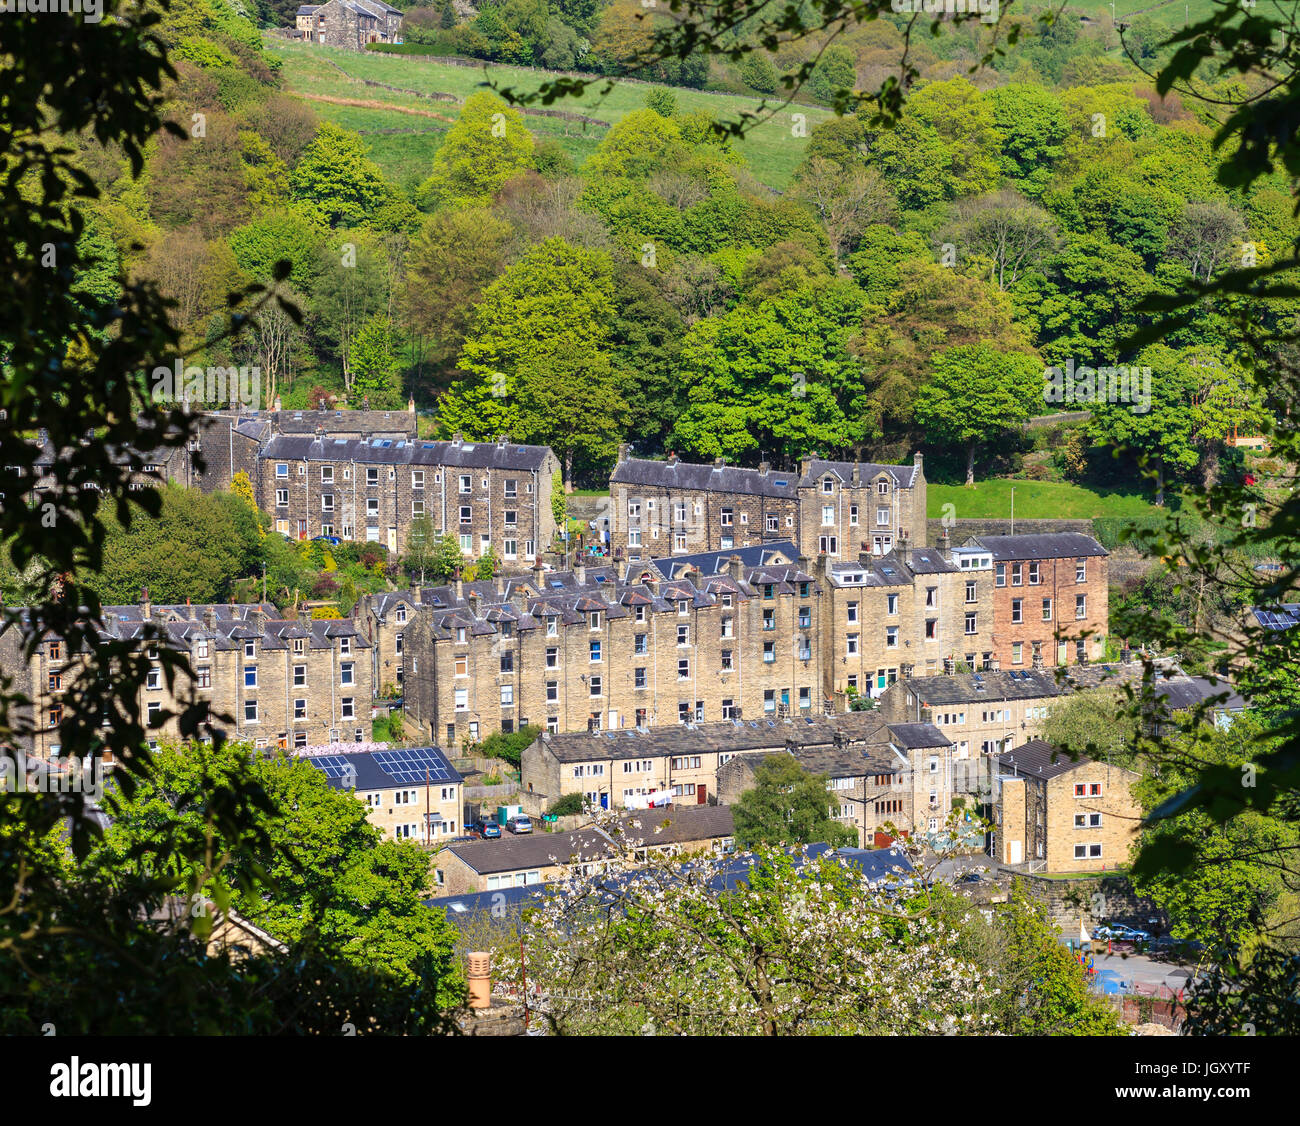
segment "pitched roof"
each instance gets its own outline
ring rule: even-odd
[[[645,843],[654,845],[700,841],[730,836],[733,831],[731,808],[724,806],[687,807],[630,812],[616,823],[619,831],[612,836],[594,825],[563,833],[504,834],[500,839],[457,842],[447,848],[463,862],[481,875],[595,860],[613,855],[616,850],[615,837],[623,848]]]
[[[1085,534],[1074,532],[1016,535],[984,535],[972,538],[968,543],[984,547],[992,552],[995,561],[1015,561],[1096,556],[1105,556],[1109,554],[1096,539]]]
[[[660,488],[767,496],[777,498],[796,499],[798,474],[785,471],[746,469],[723,465],[689,463],[674,459],[663,461],[629,458],[617,464],[610,478],[611,484],[643,485]]]
[[[915,696],[923,706],[938,706],[1002,700],[1052,698],[1085,689],[1130,683],[1142,679],[1143,667],[1139,664],[1094,665],[1069,666],[1059,680],[1056,671],[1046,669],[990,671],[908,678],[891,687],[890,691],[901,691]]]
[[[858,462],[856,466],[860,482],[863,487],[883,474],[891,478],[897,488],[913,488],[916,481],[917,464],[891,465]],[[806,467],[808,471],[799,482],[800,487],[811,488],[829,472],[844,482],[851,482],[855,463],[812,458],[808,460]]]
[[[371,439],[333,438],[328,436],[279,434],[272,438],[258,453],[261,460],[349,461],[370,464],[512,469],[523,472],[543,469],[550,452],[549,447],[522,445],[500,442],[423,441],[400,438],[375,438]]]
[[[1027,775],[1045,780],[1064,774],[1093,760],[1085,759],[1071,760],[1068,753],[1060,748],[1041,740],[1031,740],[1016,748],[998,755],[998,768],[1006,774]]]
[[[922,723],[905,723],[903,724],[889,724],[889,730],[895,742],[904,749],[948,748],[954,742],[932,724]]]
[[[791,742],[798,746],[833,746],[837,735],[854,744],[874,743],[883,746],[889,741],[884,722],[873,712],[863,711],[827,717],[722,721],[717,723],[664,725],[645,729],[628,728],[606,732],[543,733],[537,741],[559,761],[564,763],[642,758],[717,751],[734,753],[783,748]]]

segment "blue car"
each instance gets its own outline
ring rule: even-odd
[[[490,821],[481,821],[471,827],[471,831],[472,835],[484,839],[493,839],[501,837],[501,828],[496,822]]]
[[[322,536],[313,537],[311,542],[320,542],[335,546],[339,545],[342,541],[339,537],[331,535],[320,535]]]

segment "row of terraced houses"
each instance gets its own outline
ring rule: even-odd
[[[983,675],[1041,687],[1048,666],[1097,664],[1106,652],[1107,552],[1080,533],[977,537],[926,545],[924,463],[896,466],[805,459],[797,471],[632,460],[623,452],[611,480],[611,560],[554,571],[543,562],[555,536],[550,493],[558,463],[550,449],[509,442],[425,441],[417,438],[414,411],[276,411],[207,414],[193,443],[160,456],[141,476],[216,490],[244,471],[275,528],[293,539],[327,535],[381,543],[400,555],[418,518],[456,536],[467,558],[493,550],[504,565],[496,579],[393,591],[363,598],[348,619],[297,621],[269,606],[156,606],[144,591],[139,605],[106,608],[103,637],[183,653],[193,671],[170,682],[159,662],[134,704],[152,742],[179,737],[178,714],[197,700],[211,704],[223,732],[259,747],[298,750],[364,742],[373,716],[395,695],[422,741],[454,753],[494,733],[536,725],[545,733],[526,761],[526,784],[540,806],[571,791],[619,806],[666,788],[676,800],[702,803],[746,783],[721,753],[689,752],[712,729],[732,731],[748,752],[791,751],[849,777],[840,807],[864,838],[900,814],[924,825],[943,817],[973,774],[965,767],[1040,734],[1048,704],[1033,705],[1018,732],[997,713],[986,739],[957,738],[944,711],[910,709],[897,702],[904,687]],[[43,756],[58,756],[83,661],[56,637],[27,646],[20,618],[0,633],[0,670],[17,673],[32,702],[22,717],[23,744]],[[560,739],[631,739],[609,763],[666,764],[614,781],[602,763],[552,754]],[[851,721],[855,697],[882,697],[883,710],[860,736],[826,731]],[[391,831],[457,823],[451,813],[404,821],[400,801],[387,811]],[[911,772],[906,799],[892,792],[898,771]],[[397,800],[376,786],[375,801]],[[663,754],[648,744],[662,732]],[[788,739],[789,724],[809,734]]]

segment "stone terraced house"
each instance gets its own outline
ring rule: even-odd
[[[901,830],[937,830],[949,812],[953,790],[952,743],[933,726],[924,724],[889,725],[873,712],[854,712],[831,716],[746,720],[593,733],[543,734],[523,752],[521,767],[525,798],[535,812],[542,812],[560,797],[577,792],[592,806],[637,809],[649,802],[668,802],[677,808],[712,803],[733,804],[754,784],[754,769],[770,754],[790,754],[810,772],[828,776],[828,807],[833,817],[855,830],[865,847],[889,821]]]
[[[548,447],[520,445],[501,439],[489,442],[412,440],[404,438],[346,438],[320,434],[275,434],[260,448],[253,488],[260,507],[273,517],[275,530],[295,540],[324,535],[383,544],[390,552],[406,553],[412,521],[428,517],[436,535],[453,534],[466,557],[481,557],[491,548],[507,570],[524,567],[551,546],[556,530],[551,504],[552,484],[559,462]]]
[[[775,470],[766,462],[755,469],[731,467],[720,457],[711,465],[682,462],[673,454],[665,461],[630,458],[624,445],[610,479],[610,541],[612,550],[632,560],[746,547],[790,540],[812,559],[824,553],[831,559],[856,559],[861,551],[880,556],[904,546],[926,546],[926,485],[920,453],[909,467],[804,459],[797,471]]]
[[[135,702],[150,745],[181,738],[176,713],[201,700],[230,720],[214,719],[204,730],[203,739],[220,729],[231,740],[246,740],[259,748],[293,747],[370,738],[373,687],[369,643],[354,620],[283,621],[271,604],[229,605],[154,605],[146,594],[139,605],[103,607],[103,642],[136,642],[154,661],[163,646],[187,654],[193,674],[179,673],[170,688],[162,664],[156,662]],[[42,638],[33,659],[24,657],[21,626],[13,623],[0,632],[0,672],[15,677],[33,703],[20,709],[17,716],[33,729],[21,749],[44,758],[58,755],[62,741],[60,726],[70,717],[88,664],[60,638]]]
[[[389,598],[363,599],[359,613],[372,639],[380,684],[401,679],[407,717],[443,746],[455,747],[532,723],[555,732],[617,729],[747,718],[820,715],[827,709],[818,647],[814,643],[823,603],[816,580],[790,544],[657,562],[546,572],[538,566],[526,577],[453,584]]]

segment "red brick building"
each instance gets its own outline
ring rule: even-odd
[[[1108,553],[1095,539],[1084,534],[1071,532],[1021,535],[985,535],[968,541],[971,546],[983,547],[992,553],[994,567],[992,648],[1003,669],[1066,665],[1103,660],[1108,626]]]

